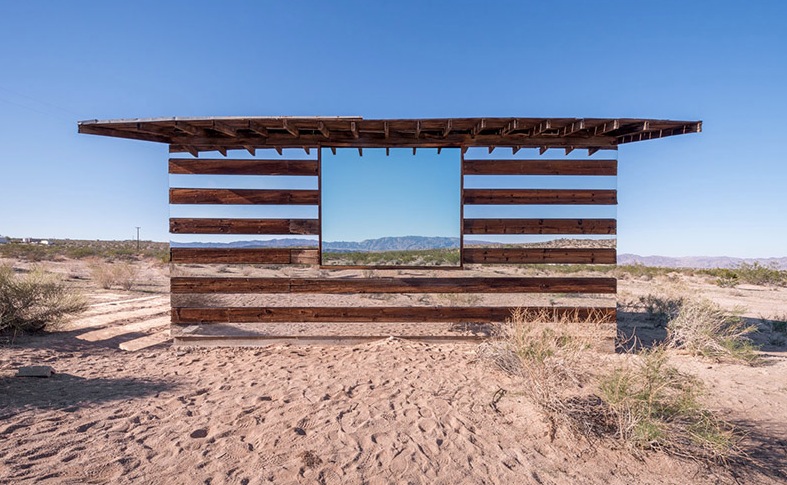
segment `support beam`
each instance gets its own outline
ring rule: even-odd
[[[486,127],[486,120],[482,118],[472,129],[471,132],[471,136],[474,138],[478,136]]]
[[[512,155],[514,155],[522,148],[519,146],[513,146],[512,149]]]
[[[353,121],[350,125],[350,129],[354,138],[357,139],[359,138],[359,134],[357,126],[357,123]]]
[[[545,146],[543,146],[539,148],[539,155],[542,155],[547,151],[549,147]]]
[[[326,126],[324,122],[320,121],[318,124],[318,129],[322,135],[326,138],[330,138],[330,132]]]
[[[214,131],[221,133],[229,137],[234,138],[237,136],[237,130],[229,126],[224,123],[217,121],[213,121],[211,129]]]
[[[264,138],[268,138],[269,134],[266,128],[262,126],[254,120],[250,120],[248,123],[248,129],[251,131]]]
[[[386,154],[386,156],[390,156],[390,149],[391,148],[387,147],[385,148]]]
[[[282,156],[283,154],[282,147],[278,146],[274,147],[274,148],[278,154],[278,155]]]
[[[390,122],[386,121],[384,123],[384,135],[385,139],[388,139],[390,135],[390,130],[389,123]]]
[[[285,119],[284,121],[283,119],[283,125],[284,129],[290,133],[293,137],[298,138],[300,137],[300,132]]]
[[[310,147],[304,147],[304,150],[307,155],[310,155]]]
[[[417,155],[416,154],[416,152],[417,148],[415,147],[412,148],[413,156]]]
[[[416,126],[415,137],[416,139],[420,138],[421,130],[421,121],[419,120],[416,121]]]
[[[546,120],[533,127],[528,131],[528,136],[531,137],[537,136],[550,129],[551,129],[551,124],[549,120]]]
[[[363,155],[363,150],[362,148],[358,148],[358,152],[360,157],[364,156]]]
[[[576,133],[585,129],[585,120],[578,120],[580,121],[573,122],[559,129],[558,135],[562,137],[570,136]]]
[[[185,133],[189,135],[196,136],[201,134],[201,130],[186,123],[181,121],[176,121],[174,127],[178,131]]]
[[[565,148],[565,155],[569,155],[574,149],[574,147],[572,146]]]
[[[330,147],[330,149],[333,155],[335,156],[337,151],[336,147]]]
[[[199,157],[199,150],[196,148],[192,146],[185,146],[185,148],[191,155],[195,157]]]
[[[500,134],[500,135],[505,136],[512,132],[513,131],[518,129],[518,120],[511,120],[505,127],[501,129]]]
[[[442,148],[440,147],[439,148],[438,146],[437,151],[438,156],[441,152]]]
[[[594,136],[603,136],[610,132],[620,129],[620,124],[619,120],[612,120],[614,121],[607,122],[595,127],[593,131]]]
[[[452,129],[452,120],[448,119],[446,123],[446,125],[443,131],[443,138],[445,138],[451,133]]]
[[[250,146],[244,145],[244,149],[245,149],[249,152],[251,156],[255,156],[256,154],[256,150],[254,147]]]
[[[222,156],[226,157],[227,155],[227,149],[223,147],[217,147],[216,149]]]
[[[588,156],[591,156],[600,150],[600,148],[589,148],[588,151]]]
[[[489,155],[490,153],[491,155],[495,148],[495,147],[496,146],[490,146],[489,145],[488,150]]]

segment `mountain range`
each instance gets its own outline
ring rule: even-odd
[[[357,241],[323,241],[323,249],[335,252],[369,252],[459,248],[459,238],[449,237],[399,236],[401,237],[387,237]],[[743,263],[751,264],[755,262],[780,269],[787,269],[787,257],[775,258],[741,258],[721,256],[688,256],[684,257],[644,256],[626,253],[618,255],[618,264],[639,264],[656,267],[691,268],[734,268]],[[312,239],[296,238],[280,238],[282,239],[236,241],[227,243],[205,242],[171,243],[171,247],[247,248],[258,248],[317,247],[317,241]],[[539,244],[543,246],[556,246],[591,247],[592,240],[558,240]],[[467,241],[466,245],[478,245],[494,247],[502,246],[500,242],[478,241]],[[580,246],[574,246],[571,242],[580,243]],[[522,246],[533,246],[531,243]]]

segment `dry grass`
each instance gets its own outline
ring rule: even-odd
[[[95,261],[90,264],[90,268],[92,276],[97,285],[104,289],[110,289],[116,285],[127,291],[131,290],[136,283],[139,271],[135,265],[127,262],[118,262],[110,263],[103,261]]]
[[[614,420],[617,438],[636,454],[643,450],[657,450],[690,459],[721,463],[725,463],[742,452],[738,446],[740,437],[731,426],[724,422],[711,412],[703,408],[699,400],[703,392],[703,384],[697,379],[681,373],[668,362],[667,348],[662,346],[646,350],[631,358],[628,362],[611,370],[599,379],[599,393]]]
[[[84,311],[87,307],[86,300],[63,283],[58,276],[44,271],[39,267],[26,274],[16,274],[10,266],[0,266],[0,331],[11,329],[15,331],[37,331],[57,325],[67,316]]]
[[[699,380],[680,373],[668,361],[668,346],[660,346],[606,365],[592,349],[604,336],[604,330],[610,326],[599,316],[584,320],[569,317],[555,318],[549,313],[531,314],[517,310],[500,330],[497,338],[479,347],[479,354],[508,374],[519,378],[520,392],[536,405],[549,425],[552,439],[561,430],[590,439],[604,438],[617,440],[639,456],[646,450],[663,451],[674,455],[710,463],[725,463],[740,454],[739,435],[729,426],[699,404],[704,388]],[[577,328],[588,330],[577,336]]]
[[[667,344],[671,347],[685,350],[696,355],[751,364],[757,364],[760,359],[756,347],[747,336],[757,331],[756,325],[748,325],[738,316],[737,312],[728,312],[712,301],[704,299],[695,300],[690,299],[683,302],[675,316],[667,322]]]

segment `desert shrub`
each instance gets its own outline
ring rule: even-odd
[[[774,316],[770,323],[772,331],[783,334],[787,334],[787,314],[783,314],[780,316]]]
[[[552,438],[561,427],[573,432],[587,433],[587,423],[594,420],[576,419],[591,409],[587,401],[576,393],[587,376],[588,366],[583,364],[589,355],[586,351],[601,342],[605,336],[605,330],[610,324],[605,322],[604,315],[599,312],[584,318],[569,314],[557,316],[548,311],[533,312],[517,309],[512,312],[512,317],[499,327],[494,339],[479,347],[479,355],[505,372],[520,378],[523,392],[538,408],[550,426]]]
[[[639,303],[645,310],[649,319],[653,320],[662,325],[666,325],[670,321],[676,317],[680,311],[686,299],[675,292],[668,292],[664,294],[650,294],[639,297]]]
[[[738,444],[741,438],[732,427],[701,406],[699,399],[703,392],[703,385],[698,379],[681,373],[668,363],[668,354],[665,347],[656,347],[632,357],[631,361],[614,369],[599,379],[599,395],[607,406],[613,421],[617,438],[637,453],[642,450],[659,450],[689,458],[724,462],[739,452]]]
[[[759,358],[756,347],[746,335],[758,331],[756,325],[747,325],[739,315],[725,311],[717,304],[709,300],[702,299],[698,300],[688,300],[683,303],[677,313],[667,324],[667,344],[672,347],[686,350],[695,355],[725,359],[753,364],[757,362]]]
[[[70,289],[56,276],[37,268],[25,274],[17,275],[10,266],[0,266],[0,332],[10,329],[16,331],[38,331],[46,327],[55,325],[70,315],[82,312],[86,309],[87,305],[84,298]]]
[[[787,281],[787,272],[778,270],[775,266],[764,266],[757,262],[752,263],[743,263],[735,270],[740,280],[746,283],[757,285],[784,285]]]
[[[131,290],[136,282],[138,275],[137,269],[133,264],[125,262],[120,262],[110,263],[102,261],[95,261],[90,266],[91,273],[94,280],[102,289],[109,289],[116,285],[126,290]]]
[[[721,287],[727,287],[732,288],[738,285],[740,281],[738,274],[734,271],[729,269],[720,269],[716,284]]]

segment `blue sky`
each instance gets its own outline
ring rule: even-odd
[[[780,145],[783,113],[787,112],[787,2],[665,1],[658,4],[625,1],[503,2],[205,2],[195,1],[79,2],[0,1],[0,10],[0,234],[18,237],[131,238],[139,225],[144,238],[167,240],[167,199],[166,146],[76,134],[76,120],[168,116],[273,115],[358,115],[370,118],[478,116],[635,117],[704,120],[704,133],[624,145],[620,151],[618,248],[625,253],[679,255],[787,256],[787,161]]]

